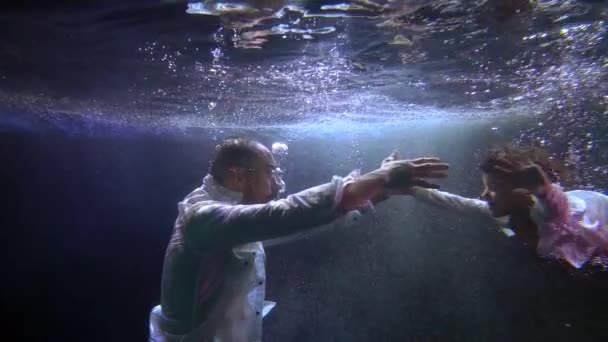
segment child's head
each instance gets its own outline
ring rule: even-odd
[[[546,175],[551,183],[559,182],[564,171],[563,166],[553,160],[544,150],[534,147],[505,146],[498,149],[490,151],[481,165],[483,173],[482,179],[484,188],[481,196],[487,201],[494,216],[498,217],[522,213],[527,213],[532,203],[529,196],[533,190],[525,179],[522,179],[520,171],[532,165],[538,165]]]

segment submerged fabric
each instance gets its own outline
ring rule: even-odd
[[[534,198],[535,204],[531,211],[531,216],[538,229],[539,241],[536,249],[539,256],[549,258],[563,259],[576,268],[580,268],[593,258],[604,259],[608,257],[608,196],[596,192],[580,190],[564,192],[557,186],[553,184],[545,199]],[[481,213],[493,217],[486,201],[467,198],[445,192],[420,188],[416,188],[413,194],[416,198],[428,203],[463,213]],[[508,218],[494,218],[508,236],[515,234],[507,228]]]
[[[274,303],[265,301],[265,251],[261,241],[286,236],[333,222],[346,223],[335,219],[343,215],[336,208],[340,202],[344,186],[357,177],[354,173],[345,178],[334,177],[332,182],[309,189],[280,200],[258,205],[239,205],[241,195],[222,187],[209,176],[205,177],[203,185],[192,192],[178,206],[179,213],[173,234],[166,253],[162,280],[161,305],[154,308],[150,315],[150,341],[260,341],[262,334],[262,317],[274,307]]]
[[[596,192],[580,190],[565,192],[554,186],[546,198],[538,201],[532,216],[533,220],[537,223],[540,240],[537,249],[539,255],[545,257],[559,258],[568,261],[573,267],[578,268],[583,266],[594,257],[604,258],[608,256],[608,197]]]

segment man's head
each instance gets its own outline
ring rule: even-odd
[[[492,212],[495,217],[528,213],[531,202],[529,195],[533,192],[521,178],[521,173],[515,172],[533,164],[539,166],[551,182],[559,182],[565,173],[563,166],[553,160],[544,150],[534,147],[520,147],[506,146],[490,152],[482,163],[481,168],[483,172],[483,191],[481,196],[487,201]],[[505,168],[505,164],[510,165],[508,172],[502,172]]]
[[[211,163],[209,172],[218,183],[230,190],[243,193],[243,203],[265,203],[276,198],[281,188],[282,181],[277,173],[277,168],[271,152],[263,145],[257,141],[240,138],[226,139],[221,145],[216,148],[215,155]]]

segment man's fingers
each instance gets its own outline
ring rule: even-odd
[[[416,165],[414,169],[415,173],[421,173],[435,171],[439,171],[448,170],[449,168],[449,164],[445,163],[423,163],[425,164]]]
[[[441,162],[440,158],[436,157],[422,157],[424,158],[419,158],[411,160],[409,161],[412,163],[418,165],[430,163],[437,163]]]

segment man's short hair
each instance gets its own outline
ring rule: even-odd
[[[257,160],[262,156],[259,148],[260,143],[254,140],[243,138],[231,138],[225,140],[222,144],[217,146],[216,149],[215,154],[210,164],[209,173],[215,180],[221,184],[224,184],[227,175],[230,169],[236,167],[243,168],[254,168]]]

